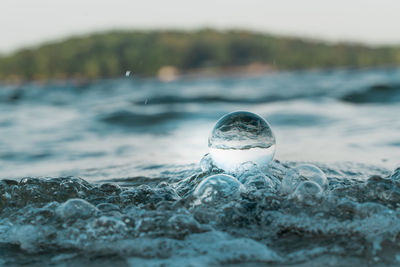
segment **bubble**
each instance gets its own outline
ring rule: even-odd
[[[254,162],[246,162],[242,164],[235,170],[234,175],[240,182],[248,188],[263,189],[275,189],[275,185],[274,181],[265,175]]]
[[[322,193],[323,191],[319,184],[315,182],[311,181],[305,181],[300,183],[294,192],[292,197],[303,203],[310,205],[314,204],[322,197]]]
[[[233,171],[242,163],[250,161],[255,163],[260,166],[267,165],[273,159],[275,152],[275,145],[276,143],[274,135],[268,122],[258,115],[250,112],[238,111],[224,115],[215,125],[209,137],[208,145],[213,162],[217,167],[226,171]]]
[[[233,173],[233,174],[243,185],[249,178],[249,177],[262,174],[261,170],[258,167],[254,162],[244,162],[237,167]]]
[[[243,188],[242,184],[238,180],[232,176],[224,174],[217,174],[209,177],[202,181],[196,188],[193,194],[194,198],[196,199],[194,203],[195,205],[202,204],[215,204],[226,201],[233,198],[238,197]]]
[[[270,191],[276,191],[275,188],[275,184],[273,180],[268,177],[264,175],[259,175],[255,176],[252,176],[246,181],[245,186],[246,186],[251,189],[251,188],[258,189],[267,189]]]
[[[98,211],[98,209],[94,206],[88,202],[82,199],[69,199],[69,200],[62,204],[56,209],[56,214],[57,212],[58,216],[64,219],[76,219],[80,218],[85,219],[90,217]]]
[[[212,159],[210,154],[208,153],[204,155],[200,162],[200,167],[203,172],[211,172],[214,166],[213,165]]]
[[[282,180],[281,187],[282,192],[286,194],[292,193],[296,188],[302,181],[312,181],[318,184],[322,189],[326,189],[328,182],[325,173],[317,167],[311,164],[303,164],[294,168],[287,173]]]

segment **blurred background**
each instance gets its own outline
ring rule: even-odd
[[[236,110],[249,110],[264,116],[272,125],[278,140],[277,159],[290,161],[355,162],[392,166],[400,155],[399,121],[400,79],[400,35],[398,31],[400,2],[392,0],[285,1],[228,1],[224,0],[184,1],[144,1],[2,0],[0,7],[0,177],[79,175],[93,180],[140,175],[157,175],[170,168],[179,168],[186,164],[196,164],[207,151],[207,137],[215,121],[224,114]]]
[[[358,0],[327,2],[307,0],[294,3],[288,0],[280,1],[191,1],[175,0],[167,2],[118,0],[114,1],[79,1],[17,0],[4,0],[1,5],[0,27],[2,35],[0,69],[0,80],[14,82],[34,80],[39,81],[73,79],[90,79],[120,77],[127,69],[140,76],[166,76],[181,73],[257,72],[269,70],[351,67],[367,67],[392,65],[400,63],[400,37],[396,30],[400,20],[398,14],[400,4],[394,0],[375,1],[371,0],[363,1]]]

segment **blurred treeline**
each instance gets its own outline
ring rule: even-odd
[[[183,72],[190,70],[202,68],[212,68],[217,71],[232,66],[240,66],[256,62],[260,63],[269,64],[275,68],[284,70],[291,69],[349,67],[367,67],[387,65],[395,65],[400,63],[400,47],[369,47],[364,45],[343,43],[335,44],[328,44],[321,41],[278,36],[241,30],[219,31],[207,29],[189,32],[185,31],[115,31],[95,34],[88,36],[75,37],[59,42],[50,43],[34,48],[21,50],[9,55],[0,57],[0,80],[45,80],[54,79],[85,78],[90,79],[122,76],[126,70],[131,70],[134,74],[145,76],[155,75],[162,66],[173,66]]]

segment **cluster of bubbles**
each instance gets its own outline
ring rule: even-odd
[[[291,196],[299,200],[310,204],[317,200],[322,196],[322,192],[328,187],[328,182],[325,173],[317,167],[313,165],[309,164],[304,164],[296,167],[292,169],[283,177],[281,185],[281,189],[282,193],[287,194],[291,194]]]
[[[276,181],[273,175],[268,175],[268,167],[273,160],[276,148],[276,139],[269,123],[259,115],[244,111],[238,111],[227,114],[218,120],[211,133],[208,140],[209,153],[204,156],[200,163],[201,170],[207,173],[222,172],[226,174],[217,174],[204,179],[194,190],[195,204],[219,202],[238,196],[240,192],[247,190],[266,188],[275,193],[278,191],[282,194],[311,205],[318,201],[328,186],[328,181],[324,172],[314,165],[308,164],[299,165],[288,172],[281,181]]]
[[[0,238],[4,244],[11,244],[10,252],[17,244],[30,259],[32,254],[28,253],[57,252],[81,251],[76,257],[93,253],[100,255],[99,261],[104,260],[104,251],[124,257],[168,259],[170,264],[179,257],[185,260],[192,254],[192,263],[198,262],[199,250],[209,265],[218,265],[253,261],[257,263],[285,263],[302,262],[322,254],[345,255],[352,254],[369,261],[378,255],[398,264],[398,252],[386,256],[384,249],[400,243],[400,168],[395,169],[390,176],[386,170],[371,169],[363,174],[348,167],[339,171],[324,168],[329,177],[319,168],[310,164],[281,163],[273,159],[276,143],[271,127],[261,116],[247,112],[234,112],[225,116],[216,124],[209,138],[210,153],[204,156],[200,163],[201,172],[190,170],[171,173],[164,179],[144,182],[141,178],[133,179],[123,186],[113,183],[93,184],[79,178],[70,177],[45,179],[25,178],[19,181],[0,180]],[[7,263],[20,262],[11,255]],[[303,247],[299,253],[299,243]]]

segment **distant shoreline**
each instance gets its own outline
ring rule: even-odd
[[[232,66],[220,69],[210,68],[203,68],[187,70],[183,72],[178,70],[173,73],[163,75],[159,73],[157,75],[149,76],[138,76],[142,79],[157,79],[161,82],[171,82],[176,80],[189,79],[198,79],[220,77],[241,77],[260,76],[280,72],[282,72],[268,64],[253,63],[243,66]],[[79,78],[74,78],[47,80],[32,80],[22,81],[18,80],[14,81],[0,81],[0,84],[17,85],[27,83],[45,84],[48,83],[60,84],[71,83],[84,85],[98,80],[105,79],[100,77],[95,79]],[[134,73],[124,77],[122,72],[120,77],[105,78],[108,79],[114,79],[121,78],[134,79],[139,77]],[[168,68],[171,66],[165,66]]]
[[[126,71],[141,77],[158,77],[164,81],[173,80],[175,76],[195,76],[244,75],[253,75],[275,71],[314,69],[331,69],[347,67],[354,68],[362,68],[400,65],[400,47],[393,46],[371,47],[362,44],[346,43],[331,44],[311,39],[292,38],[241,30],[221,31],[209,29],[194,31],[115,31],[94,34],[89,36],[74,37],[60,42],[49,43],[30,49],[24,49],[7,56],[0,57],[0,81],[6,83],[22,83],[32,81],[77,80],[95,80],[121,77]]]

